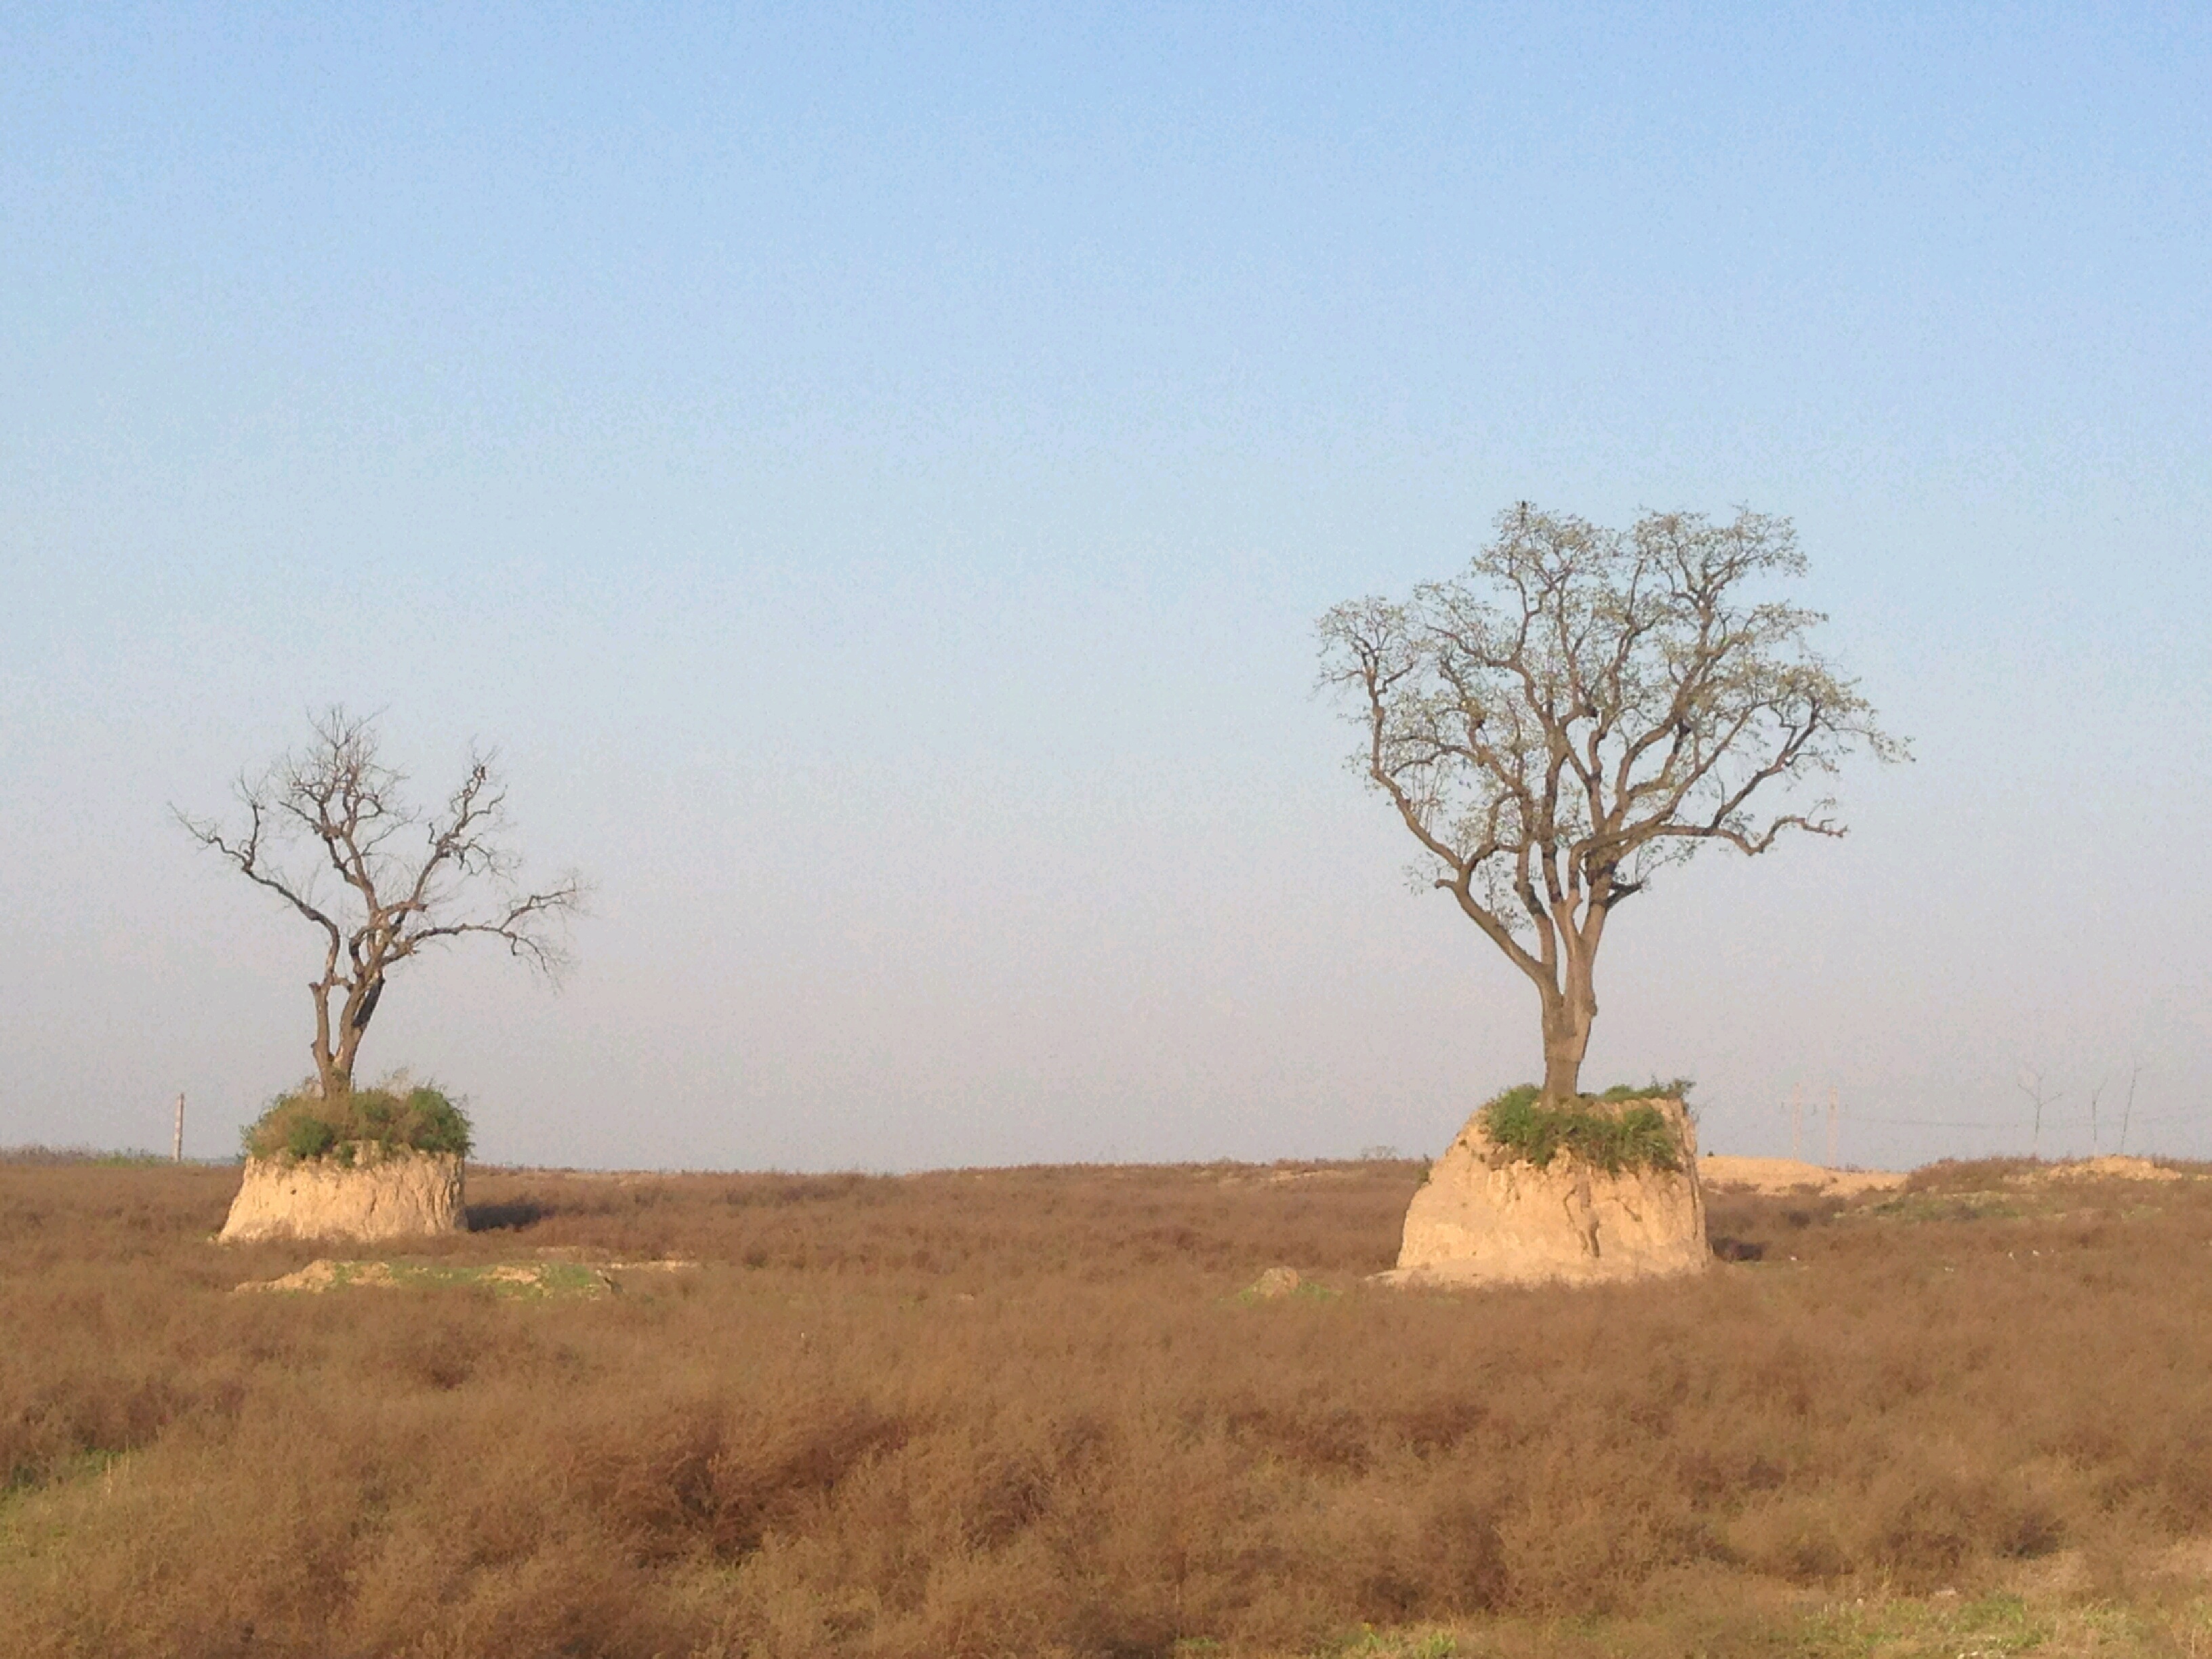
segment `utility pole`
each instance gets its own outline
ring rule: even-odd
[[[1802,1085],[1794,1085],[1790,1098],[1791,1127],[1790,1157],[1793,1162],[1802,1160]]]
[[[179,1164],[182,1163],[185,1101],[185,1092],[179,1091],[176,1098],[173,1154],[173,1161]]]
[[[1838,1089],[1832,1085],[1828,1104],[1827,1119],[1827,1168],[1833,1169],[1838,1166]]]

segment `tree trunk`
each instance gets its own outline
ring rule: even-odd
[[[1562,1004],[1557,1018],[1547,1006],[1543,1024],[1545,1068],[1542,1100],[1546,1105],[1556,1107],[1574,1099],[1578,1092],[1579,1071],[1589,1041],[1587,1026],[1577,1032]]]
[[[384,982],[380,975],[371,970],[346,983],[347,994],[337,1024],[339,1028],[325,1082],[325,1093],[331,1092],[333,1080],[337,1093],[350,1093],[358,1048],[380,998]]]
[[[329,1100],[341,1099],[351,1092],[351,1066],[345,1056],[319,1053],[315,1055],[317,1068],[317,1081],[322,1098]]]
[[[332,1061],[331,1073],[339,1095],[350,1094],[352,1087],[355,1060],[362,1033],[362,1028],[349,1022],[343,1031]],[[330,1087],[326,1082],[326,1093]]]
[[[1575,1099],[1579,1092],[1579,1072],[1586,1053],[1596,1006],[1586,975],[1570,969],[1566,990],[1543,992],[1542,1024],[1545,1064],[1542,1103],[1554,1108]]]
[[[316,1033],[310,1049],[315,1064],[317,1085],[324,1099],[337,1098],[350,1091],[349,1069],[333,1054],[331,1040],[331,1023],[329,1014],[329,988],[326,983],[310,986],[315,1006]]]

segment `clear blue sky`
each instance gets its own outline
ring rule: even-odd
[[[1534,996],[1444,901],[1407,890],[1402,834],[1340,764],[1351,735],[1311,693],[1319,611],[1453,569],[1515,499],[1623,523],[1641,507],[1759,508],[1796,519],[1827,635],[1919,760],[1844,779],[1851,839],[1680,871],[1609,935],[1589,1076],[1694,1073],[1711,1147],[1786,1150],[1788,1093],[1839,1094],[1844,1158],[1875,1163],[2027,1146],[2023,1067],[2074,1117],[2141,1066],[2130,1144],[2212,1156],[2212,888],[2204,872],[2212,562],[2212,19],[2202,8],[990,8],[10,9],[0,15],[0,1140],[165,1145],[169,1099],[188,1091],[193,1152],[220,1156],[263,1098],[305,1072],[311,936],[185,842],[167,806],[207,811],[332,699],[382,711],[390,750],[434,789],[477,736],[503,746],[526,848],[599,881],[575,975],[556,996],[494,955],[455,955],[393,985],[362,1060],[431,1073],[472,1101],[488,1158],[599,1164],[836,1167],[1438,1150],[1477,1100],[1537,1070]]]

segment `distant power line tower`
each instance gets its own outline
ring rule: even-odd
[[[2065,1098],[2063,1095],[2047,1092],[2043,1072],[2039,1069],[2030,1071],[2024,1068],[2018,1080],[2018,1087],[2028,1098],[2033,1107],[2031,1157],[2039,1158],[2040,1131],[2046,1109]]]

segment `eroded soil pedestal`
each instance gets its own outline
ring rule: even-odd
[[[1677,1170],[1627,1169],[1611,1174],[1563,1151],[1541,1170],[1490,1141],[1478,1113],[1469,1121],[1408,1206],[1397,1267],[1382,1277],[1386,1283],[1413,1287],[1607,1282],[1702,1272],[1711,1262],[1692,1125],[1682,1101],[1656,1098],[1618,1106],[1647,1105],[1658,1109],[1679,1136],[1681,1152]]]
[[[350,1167],[332,1156],[307,1160],[250,1158],[246,1164],[243,1182],[219,1238],[225,1242],[286,1238],[378,1240],[441,1235],[462,1231],[465,1224],[463,1160],[458,1154],[384,1150],[370,1145],[356,1145]]]

